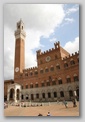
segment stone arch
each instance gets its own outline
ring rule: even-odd
[[[30,99],[29,98],[29,94],[27,92],[25,96],[26,100]]]
[[[57,92],[57,89],[55,87],[54,89],[53,87],[52,92],[56,92],[55,91]]]
[[[38,90],[36,90],[36,93],[40,93],[40,91]]]
[[[24,99],[24,95],[22,93],[21,95],[21,99],[23,100]]]
[[[59,93],[61,91],[64,91],[63,87],[60,87],[59,89]]]
[[[16,96],[18,101],[20,98],[19,99],[20,91],[18,88],[16,91]]]
[[[15,101],[14,100],[14,96],[15,92],[13,88],[10,88],[9,92],[10,96],[9,94],[9,100]]]
[[[69,99],[71,99],[73,96],[73,90],[71,86],[68,86],[67,90],[69,95]]]
[[[67,91],[72,90],[73,90],[71,86],[68,86],[67,89]]]
[[[45,93],[46,91],[45,90],[41,90],[41,93]]]
[[[7,99],[8,102],[11,100],[15,102],[16,103],[17,103],[19,99],[20,102],[21,98],[21,85],[16,83],[12,84],[11,84],[8,86]],[[11,99],[10,100],[10,98],[11,98]]]
[[[47,89],[47,92],[51,92],[51,89]]]

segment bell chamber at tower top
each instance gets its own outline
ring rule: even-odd
[[[15,37],[16,39],[20,38],[25,39],[26,35],[26,33],[24,29],[24,24],[22,20],[20,19],[19,23],[18,21],[17,24],[17,30],[15,32]]]

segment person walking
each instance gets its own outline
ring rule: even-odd
[[[76,100],[74,98],[72,102],[73,102],[73,107],[77,107],[76,102]]]
[[[67,109],[68,106],[67,101],[63,100],[63,103]]]

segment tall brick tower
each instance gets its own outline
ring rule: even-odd
[[[14,80],[21,72],[22,74],[22,72],[25,67],[25,40],[26,34],[24,30],[24,24],[22,20],[21,19],[18,23],[17,21],[17,30],[15,32],[15,55],[14,68]]]

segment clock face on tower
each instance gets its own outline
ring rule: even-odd
[[[19,67],[16,67],[15,70],[15,72],[18,72],[19,71]]]
[[[46,62],[49,62],[51,59],[51,57],[49,56],[46,57]]]

